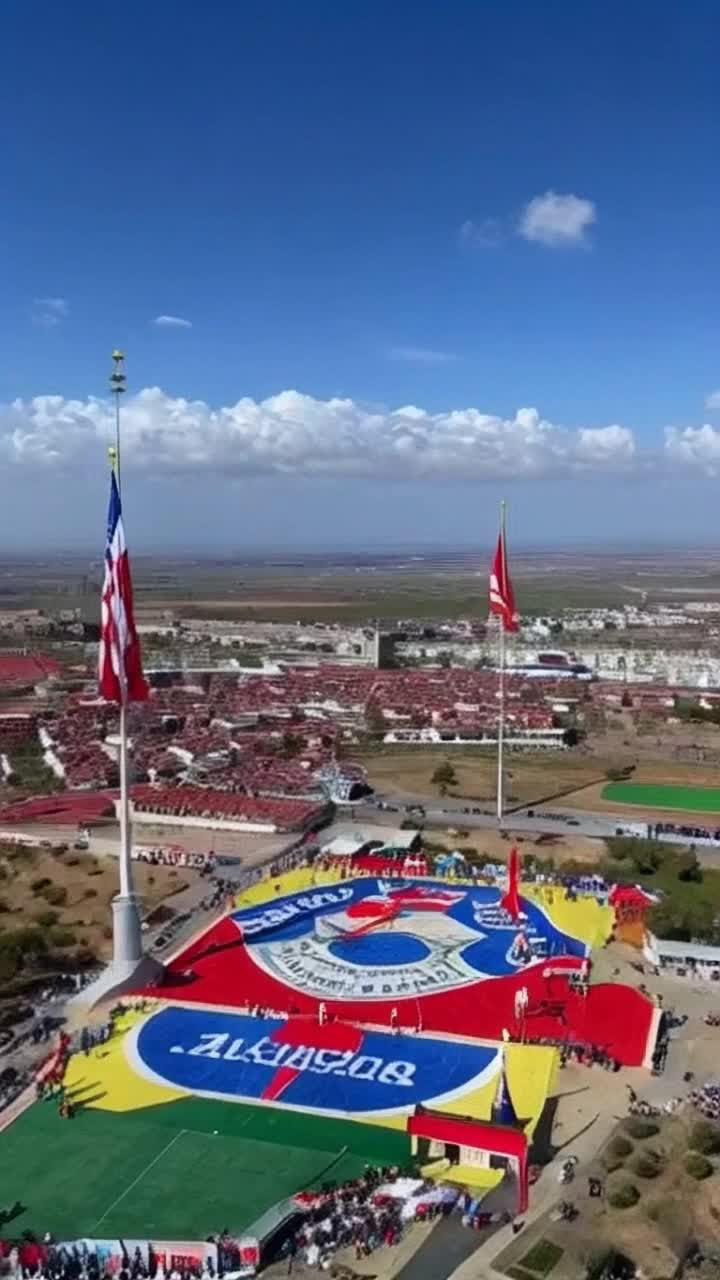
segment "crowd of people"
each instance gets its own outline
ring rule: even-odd
[[[683,840],[709,842],[715,844],[720,843],[720,828],[710,828],[693,824],[680,824],[666,821],[653,824],[649,823],[647,829],[648,839],[662,839],[669,836],[674,838],[678,837]]]
[[[218,910],[228,904],[232,904],[238,890],[237,883],[221,877],[213,875],[210,879],[210,886],[208,892],[198,904],[198,910],[207,911]]]
[[[703,1117],[711,1121],[720,1121],[720,1081],[709,1081],[702,1087],[691,1090],[689,1097],[690,1102]]]
[[[30,1087],[33,1077],[32,1069],[28,1068],[20,1069],[11,1066],[4,1068],[0,1072],[0,1113],[14,1102]]]
[[[381,1169],[368,1167],[361,1177],[320,1194],[295,1197],[306,1213],[303,1225],[286,1241],[285,1252],[288,1259],[288,1272],[292,1271],[296,1258],[301,1257],[307,1265],[323,1270],[329,1269],[332,1257],[339,1250],[345,1248],[354,1250],[356,1260],[366,1258],[380,1246],[392,1247],[400,1243],[408,1220],[426,1220],[439,1214],[449,1212],[457,1198],[457,1193],[443,1194],[434,1182],[404,1177],[398,1166]]]
[[[617,1072],[621,1070],[621,1063],[600,1047],[584,1043],[570,1043],[564,1040],[554,1039],[550,1037],[542,1037],[532,1041],[536,1044],[555,1047],[560,1051],[560,1066],[564,1067],[571,1063],[590,1067],[598,1066],[607,1071]]]
[[[214,1280],[239,1269],[240,1262],[238,1242],[224,1237],[218,1237],[215,1250],[207,1250],[203,1259],[178,1255],[170,1257],[156,1253],[151,1243],[144,1248],[137,1246],[131,1252],[124,1250],[112,1254],[89,1247],[86,1241],[56,1245],[48,1233],[41,1242],[27,1231],[19,1242],[0,1242],[0,1258],[4,1263],[4,1271],[15,1280],[103,1280],[112,1276],[116,1280]],[[4,1214],[0,1209],[0,1226]]]
[[[481,1230],[490,1225],[507,1224],[512,1220],[512,1215],[508,1212],[489,1212],[483,1208],[484,1196],[477,1197],[467,1190],[461,1193],[458,1202],[458,1208],[461,1215],[461,1222],[464,1227],[474,1230]]]
[[[175,867],[185,867],[196,870],[203,874],[211,874],[215,867],[215,856],[213,850],[206,853],[188,851],[178,845],[141,846],[135,845],[132,850],[132,860],[152,865],[161,865]]]

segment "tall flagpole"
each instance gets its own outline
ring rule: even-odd
[[[113,370],[110,376],[110,390],[115,399],[115,443],[108,450],[112,471],[102,615],[103,638],[100,651],[99,684],[101,694],[119,708],[120,835],[119,850],[119,891],[112,900],[113,960],[96,980],[78,994],[76,1001],[82,1007],[93,1008],[109,1000],[161,980],[163,967],[153,956],[144,955],[139,903],[134,891],[131,856],[131,819],[130,815],[127,712],[130,696],[139,700],[147,694],[132,611],[132,595],[122,521],[120,462],[121,458],[120,397],[126,390],[123,353],[115,349],[112,354]],[[132,666],[128,667],[129,641],[133,645]]]
[[[120,811],[119,894],[114,903],[114,964],[120,968],[129,965],[136,965],[142,955],[142,943],[139,914],[134,892],[131,855],[132,835],[130,808],[128,768],[127,699],[124,692],[119,706],[120,730]],[[114,367],[110,379],[111,391],[115,398],[115,446],[109,450],[111,464],[115,471],[119,494],[121,494],[120,397],[126,390],[126,376],[124,370],[124,354],[116,349],[112,354]]]
[[[497,819],[500,823],[503,819],[504,807],[504,781],[503,762],[504,740],[505,695],[505,621],[502,617],[500,623],[499,658],[499,708],[497,742]],[[506,517],[506,503],[503,499],[500,504],[500,532],[502,553],[503,581],[507,579],[506,566],[505,527]]]

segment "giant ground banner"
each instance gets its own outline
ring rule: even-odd
[[[252,1007],[320,1018],[322,1005],[331,1019],[499,1040],[503,1037],[596,1045],[630,1066],[645,1062],[653,1032],[654,1009],[639,991],[616,983],[585,987],[569,981],[587,964],[589,946],[583,939],[559,927],[548,908],[521,896],[521,919],[515,923],[501,907],[501,892],[495,887],[365,876],[312,885],[300,892],[281,894],[227,915],[168,965],[162,994],[170,1000],[241,1009]],[[572,912],[564,911],[563,920],[572,922]]]

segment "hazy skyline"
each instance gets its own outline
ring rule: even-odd
[[[117,12],[80,0],[69,9],[29,0],[2,8],[0,31],[12,52],[1,87],[7,198],[3,210],[3,286],[0,302],[0,549],[102,546],[106,498],[105,455],[113,424],[106,392],[112,346],[127,349],[129,390],[124,407],[125,499],[130,540],[138,550],[487,545],[501,495],[510,499],[510,533],[519,545],[714,543],[720,459],[720,363],[714,263],[720,196],[716,163],[720,86],[716,75],[717,7],[706,0],[665,12],[648,3],[544,7],[520,0],[501,8],[474,2],[363,4],[253,0],[204,12],[189,0],[149,7],[132,0]]]

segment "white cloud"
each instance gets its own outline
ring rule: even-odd
[[[66,318],[69,309],[66,299],[59,297],[34,298],[31,313],[33,322],[49,327],[57,326]]]
[[[665,452],[669,460],[698,468],[713,476],[720,472],[720,431],[709,424],[704,424],[699,427],[689,427],[685,428],[667,427],[665,431]]]
[[[172,315],[162,314],[154,318],[153,322],[157,327],[168,328],[179,328],[188,329],[192,328],[192,322],[184,318]]]
[[[457,359],[457,355],[451,352],[412,346],[394,346],[389,349],[388,353],[389,359],[410,363],[431,366],[449,363]]]
[[[561,195],[549,190],[544,195],[533,198],[525,207],[521,216],[518,231],[523,238],[551,247],[580,246],[587,244],[587,233],[597,220],[596,205],[591,201],[571,194]]]
[[[350,399],[320,400],[289,389],[258,403],[248,397],[216,410],[204,402],[170,397],[156,387],[125,398],[122,409],[123,455],[124,465],[224,476],[255,474],[286,474],[395,479],[416,478],[478,480],[500,477],[531,478],[568,473],[629,471],[640,464],[632,431],[622,426],[570,429],[543,420],[535,409],[524,408],[507,420],[471,407],[433,414],[411,404],[392,410],[369,408]],[[95,458],[104,464],[106,447],[114,433],[113,406],[107,401],[91,398],[83,402],[52,394],[0,407],[0,460],[26,466],[57,467],[82,465]]]
[[[707,411],[720,410],[720,388],[708,394],[705,401],[705,407]]]
[[[488,217],[479,222],[468,219],[460,227],[459,236],[461,244],[470,248],[492,248],[498,246],[504,238],[504,232],[502,223],[498,218]]]

